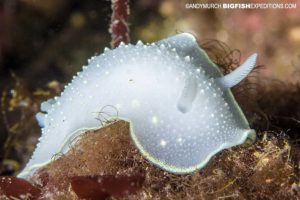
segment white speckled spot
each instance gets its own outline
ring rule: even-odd
[[[164,147],[168,144],[167,143],[166,141],[162,139],[161,141],[160,139],[160,144],[163,148]]]

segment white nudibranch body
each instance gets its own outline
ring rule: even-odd
[[[88,65],[83,68],[66,88],[60,96],[41,104],[41,110],[45,113],[38,113],[37,118],[42,127],[42,135],[30,161],[19,175],[21,177],[28,177],[38,168],[50,162],[55,154],[68,151],[70,141],[77,135],[89,129],[99,128],[104,125],[98,121],[102,113],[114,119],[124,119],[130,122],[131,136],[135,144],[144,157],[159,167],[170,172],[180,174],[190,173],[205,166],[212,156],[224,149],[244,143],[247,139],[255,139],[255,131],[250,129],[247,121],[233,97],[229,88],[241,81],[253,69],[256,59],[256,54],[252,55],[248,60],[235,71],[224,77],[216,65],[211,62],[207,55],[198,45],[193,35],[187,33],[183,33],[146,46],[140,42],[135,45],[126,45],[122,44],[114,50],[106,50],[103,54],[91,58]]]

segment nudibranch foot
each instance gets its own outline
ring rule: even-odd
[[[248,134],[247,132],[248,137],[246,139],[242,144],[243,147],[247,147],[252,145],[256,140],[256,134],[255,130],[251,129],[247,130]]]

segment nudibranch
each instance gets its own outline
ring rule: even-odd
[[[112,50],[106,48],[102,54],[91,58],[89,62],[65,88],[61,95],[41,104],[41,113],[37,113],[37,119],[42,128],[42,134],[32,157],[19,177],[28,177],[38,168],[50,162],[54,155],[68,150],[71,139],[87,130],[99,128],[105,124],[99,122],[99,113],[106,113],[112,119],[122,119],[130,122],[131,136],[134,143],[144,157],[157,166],[169,172],[177,174],[185,174],[190,173],[205,166],[214,155],[224,149],[244,143],[248,140],[254,140],[256,133],[250,127],[243,113],[231,93],[230,88],[237,84],[246,77],[255,66],[257,55],[253,54],[240,66],[229,74],[224,76],[218,68],[208,57],[204,50],[199,47],[195,37],[188,33],[182,33],[151,44],[144,44],[140,41],[135,45],[127,45],[123,44]]]

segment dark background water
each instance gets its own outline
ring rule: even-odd
[[[87,61],[91,56],[101,54],[104,48],[109,45],[111,39],[108,30],[110,22],[111,2],[106,0],[90,0],[86,1],[78,0],[0,0],[0,80],[1,102],[0,131],[0,142],[2,157],[6,161],[17,160],[24,163],[33,149],[39,134],[39,129],[34,118],[34,113],[38,111],[39,102],[59,92],[64,84],[70,81],[72,77]],[[265,64],[264,69],[259,71],[255,76],[264,82],[274,78],[280,84],[296,83],[299,79],[300,57],[300,9],[299,0],[291,2],[297,3],[298,9],[282,10],[277,9],[255,10],[237,10],[187,9],[185,3],[195,3],[199,1],[177,0],[173,1],[167,0],[139,1],[131,1],[130,6],[131,10],[129,22],[131,41],[135,42],[140,39],[146,42],[151,42],[184,31],[193,32],[199,39],[200,43],[210,39],[215,39],[225,42],[233,49],[237,48],[242,52],[241,57],[236,57],[243,59],[253,52],[258,52],[260,64]],[[13,136],[7,147],[3,145],[9,135]],[[200,1],[205,4],[210,1]],[[219,49],[219,54],[225,54]],[[248,2],[261,2],[257,0]],[[289,1],[277,1],[280,3]],[[298,124],[296,118],[294,123]]]

